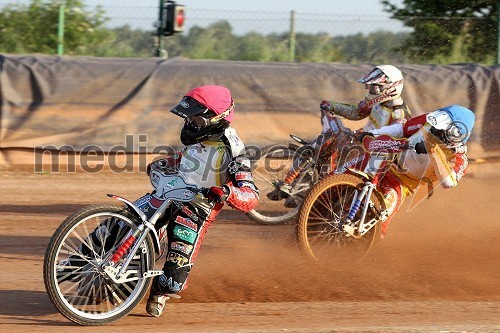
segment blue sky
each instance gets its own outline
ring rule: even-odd
[[[236,10],[251,11],[286,11],[295,10],[299,12],[320,13],[334,13],[356,15],[380,15],[389,16],[381,9],[383,8],[379,0],[313,0],[214,0],[179,0],[178,3],[194,8],[203,9]],[[118,6],[157,6],[160,0],[85,0],[85,3],[89,5]],[[392,0],[393,3],[401,4],[403,0]]]
[[[265,34],[275,32],[281,33],[288,30],[290,26],[289,20],[292,9],[296,12],[296,31],[311,33],[325,32],[332,35],[348,35],[360,32],[367,33],[378,30],[401,31],[404,27],[398,20],[389,20],[390,14],[384,11],[380,0],[262,0],[178,0],[177,3],[186,5],[186,30],[195,25],[205,27],[220,20],[227,20],[233,28],[233,32],[237,34],[243,34],[253,30]],[[91,6],[102,5],[110,19],[108,26],[113,27],[128,24],[134,28],[139,28],[143,30],[153,30],[153,23],[157,18],[159,0],[83,0],[84,4]],[[0,5],[16,2],[28,4],[31,0],[0,0]],[[395,4],[400,5],[404,0],[391,0]]]

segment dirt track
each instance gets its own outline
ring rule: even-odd
[[[145,175],[104,173],[96,174],[35,174],[31,171],[14,172],[4,171],[0,173],[0,210],[2,218],[0,225],[0,330],[22,332],[32,331],[71,332],[161,331],[170,332],[350,332],[354,331],[385,332],[500,332],[500,230],[497,188],[500,184],[497,166],[476,166],[471,167],[472,172],[456,189],[437,192],[434,197],[407,213],[406,204],[391,225],[388,236],[377,244],[362,265],[342,270],[332,266],[314,265],[300,255],[295,246],[292,225],[274,226],[258,226],[236,211],[225,210],[209,232],[190,279],[189,288],[183,292],[182,299],[173,301],[164,315],[157,319],[146,316],[143,303],[130,315],[110,326],[91,329],[75,326],[59,315],[45,294],[42,277],[43,257],[46,245],[55,228],[67,215],[86,204],[112,202],[104,195],[111,192],[134,199],[150,189]]]

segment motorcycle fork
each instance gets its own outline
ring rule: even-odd
[[[372,194],[374,189],[378,186],[379,181],[383,174],[381,171],[385,165],[385,163],[382,163],[372,180],[365,183],[362,190],[360,194],[354,198],[352,203],[347,217],[343,225],[341,225],[342,229],[357,239],[363,235],[372,228],[374,224],[368,225],[368,229],[364,230],[365,226],[365,221],[367,212],[369,207],[373,205],[370,200]],[[359,210],[363,201],[364,199],[364,203],[361,214],[360,221],[357,228],[355,228],[350,225],[356,214]]]
[[[108,268],[111,277],[113,274],[117,281],[127,269],[130,263],[147,236],[149,231],[151,231],[153,235],[158,249],[160,248],[160,241],[157,233],[155,229],[155,225],[159,219],[165,212],[172,202],[172,200],[166,200],[153,215],[149,221],[141,216],[142,224],[127,237],[125,241],[121,244],[111,257]],[[128,250],[128,253],[123,264],[117,272],[113,268],[117,263],[127,252]],[[163,274],[163,271],[152,271],[150,272],[144,272],[143,276],[145,277]],[[134,244],[131,250],[129,250],[133,243]],[[132,205],[132,203],[126,203]]]

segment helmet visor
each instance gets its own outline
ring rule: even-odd
[[[171,112],[185,119],[189,117],[203,115],[201,114],[207,113],[211,110],[193,98],[186,95],[178,104],[171,109]],[[212,112],[211,114],[216,114]]]

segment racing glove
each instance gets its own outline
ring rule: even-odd
[[[415,152],[418,154],[427,154],[426,146],[425,145],[425,141],[424,143],[423,141],[416,144],[415,145]]]
[[[226,185],[221,187],[217,186],[213,186],[208,189],[204,194],[207,198],[209,202],[216,202],[221,203],[226,201],[229,194],[229,190]]]
[[[333,106],[332,102],[325,100],[323,100],[320,104],[320,109],[324,111],[331,112],[333,111]]]
[[[354,133],[354,137],[360,142],[363,142],[363,139],[367,136],[373,136],[373,134],[369,132],[359,131]]]

